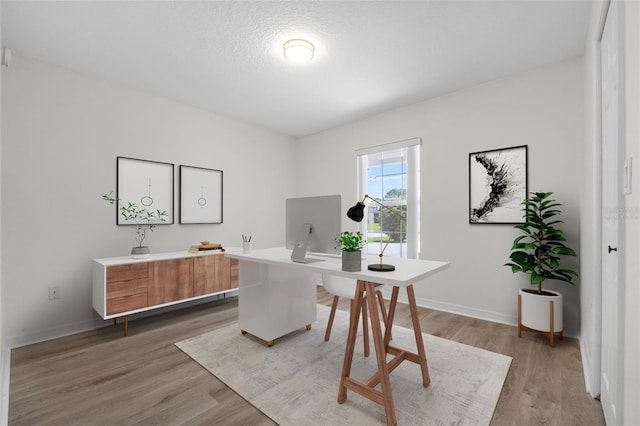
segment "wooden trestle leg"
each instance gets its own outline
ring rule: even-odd
[[[406,288],[410,309],[418,353],[418,358],[417,363],[420,365],[423,379],[423,386],[426,387],[430,385],[430,377],[426,357],[426,349],[425,351],[422,335],[421,328],[418,315],[413,286],[412,284]]]
[[[390,368],[386,361],[387,347],[383,339],[378,311],[375,300],[375,292],[374,283],[365,282],[365,290],[368,297],[366,298],[369,306],[371,322],[371,327],[375,349],[378,368],[378,373],[372,377],[364,384],[363,395],[379,403],[384,406],[388,425],[397,425],[389,373],[394,367]],[[381,384],[381,392],[374,389],[378,382]],[[389,329],[393,326],[390,322],[385,328]],[[377,400],[381,398],[381,403]]]
[[[350,313],[350,322],[346,349],[345,350],[345,354],[337,401],[340,404],[344,403],[347,398],[347,389],[345,383],[350,377],[352,363],[355,347],[355,342],[358,324],[359,315],[362,308],[364,285],[363,281],[358,280],[357,283],[355,295]]]
[[[386,317],[384,337],[382,333],[379,313],[376,305],[375,288],[378,284],[358,280],[356,294],[351,311],[349,331],[337,401],[341,404],[347,400],[347,388],[385,407],[386,420],[388,425],[396,425],[397,423],[389,374],[405,360],[418,364],[421,369],[423,386],[427,387],[430,383],[430,379],[420,324],[418,315],[413,286],[407,286],[407,293],[418,354],[413,353],[390,345],[392,327],[398,295],[399,287],[393,287],[389,311]],[[359,314],[363,303],[367,303],[369,312],[377,362],[378,371],[364,383],[354,380],[350,376],[353,359]],[[395,357],[387,362],[387,354]],[[375,389],[379,383],[381,390]]]

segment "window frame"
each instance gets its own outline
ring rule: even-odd
[[[358,199],[362,200],[367,193],[368,185],[368,177],[367,166],[369,155],[395,151],[406,147],[407,152],[406,159],[406,175],[407,181],[406,198],[407,211],[406,216],[406,249],[401,252],[401,257],[406,258],[418,259],[420,251],[420,156],[421,138],[414,138],[360,149],[355,152],[357,163],[357,176],[358,182],[357,187]],[[359,230],[366,235],[368,234],[368,219],[359,224]],[[368,207],[377,203],[370,201],[365,203],[365,218],[368,218]],[[385,205],[391,205],[396,203],[381,202]],[[397,257],[385,251],[385,255]]]

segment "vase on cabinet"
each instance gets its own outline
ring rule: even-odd
[[[148,246],[137,246],[132,248],[131,255],[132,259],[141,259],[148,258],[150,255],[150,250]]]

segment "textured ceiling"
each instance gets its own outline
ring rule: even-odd
[[[583,56],[591,3],[579,0],[507,1],[284,1],[6,1],[2,2],[2,42],[17,55],[37,59],[165,97],[296,137],[307,135],[364,118],[395,108],[570,58]],[[290,38],[306,38],[317,47],[314,61],[300,65],[289,64],[282,55],[282,44]]]

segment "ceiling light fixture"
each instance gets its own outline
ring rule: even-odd
[[[314,56],[314,48],[313,44],[306,40],[300,39],[291,39],[284,43],[283,47],[284,53],[285,58],[292,62],[297,63],[304,63],[310,61]]]

